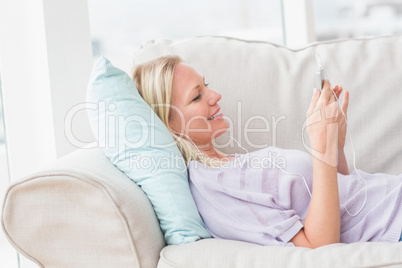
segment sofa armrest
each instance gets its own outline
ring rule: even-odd
[[[80,149],[58,160],[51,165],[12,184],[7,191],[3,204],[2,213],[2,227],[10,243],[22,254],[42,267],[156,267],[159,259],[159,254],[165,243],[155,214],[147,197],[137,185],[115,167],[104,155],[100,149]]]

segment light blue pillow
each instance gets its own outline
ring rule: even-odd
[[[189,188],[187,171],[184,159],[167,128],[139,94],[132,79],[123,71],[115,67],[106,58],[101,57],[95,65],[92,72],[87,91],[87,109],[90,122],[93,132],[98,141],[98,146],[102,148],[105,154],[113,164],[141,187],[151,202],[158,218],[167,244],[182,244],[195,241],[201,238],[212,237],[205,228],[197,209]]]

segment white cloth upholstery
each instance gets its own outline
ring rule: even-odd
[[[160,250],[165,246],[164,239],[154,212],[148,199],[138,186],[111,164],[100,149],[81,149],[60,159],[51,166],[16,183],[8,189],[3,207],[2,225],[8,239],[17,250],[40,266],[48,268],[55,267],[156,267]]]
[[[372,243],[336,244],[315,249],[261,246],[237,241],[207,239],[179,246],[166,246],[152,207],[141,189],[112,165],[99,149],[81,149],[61,159],[39,172],[26,177],[10,186],[3,204],[2,226],[9,240],[17,250],[43,267],[161,267],[364,267],[402,267],[402,243]],[[314,44],[296,51],[268,43],[243,41],[235,39],[219,37],[198,37],[175,41],[160,40],[146,43],[137,50],[133,62],[139,63],[161,55],[178,54],[205,76],[211,88],[222,93],[221,110],[231,122],[231,134],[250,152],[262,146],[274,146],[304,150],[301,131],[315,82],[315,53],[319,52],[332,84],[339,84],[350,91],[349,122],[356,151],[356,167],[369,172],[402,173],[402,144],[398,139],[402,133],[402,110],[399,103],[402,99],[400,83],[402,76],[402,36],[380,38],[345,40]],[[269,128],[260,133],[251,132],[246,139],[243,131],[245,127],[256,129]],[[349,167],[352,171],[352,156],[349,143],[346,149]],[[226,152],[242,151],[234,144],[233,148],[225,148]],[[224,134],[216,143],[223,144],[229,140]]]
[[[305,150],[302,141],[302,128],[315,84],[316,59],[314,54],[319,53],[332,85],[338,84],[350,91],[350,103],[348,113],[348,119],[356,154],[356,167],[370,173],[381,172],[396,174],[402,173],[402,143],[398,141],[402,134],[402,85],[402,35],[369,39],[356,39],[317,43],[298,50],[292,50],[269,43],[244,41],[230,38],[210,37],[199,37],[176,41],[160,40],[145,43],[134,54],[134,65],[162,55],[177,54],[186,62],[195,67],[198,72],[205,76],[210,88],[222,93],[220,104],[222,113],[228,117],[232,128],[231,135],[240,142],[242,146],[251,151],[268,146],[276,146],[281,148]],[[225,152],[244,152],[225,134],[217,139],[217,144],[224,145],[230,142],[233,148],[224,148]],[[348,137],[345,152],[351,168],[353,163]],[[255,130],[247,134],[247,140],[243,129]],[[305,142],[309,141],[305,133]],[[258,134],[255,129],[262,131]]]
[[[195,268],[200,268],[211,267],[215,268],[226,267],[230,268],[259,267],[285,267],[308,268],[381,267],[402,267],[402,258],[401,253],[402,247],[402,243],[392,245],[385,243],[365,243],[343,244],[335,244],[318,248],[314,250],[300,247],[295,248],[291,247],[271,247],[242,242],[216,239],[204,239],[191,244],[175,246],[169,245],[162,250],[158,268],[188,267]]]

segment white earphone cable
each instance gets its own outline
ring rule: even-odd
[[[343,115],[344,116],[346,125],[349,132],[349,138],[351,146],[353,158],[353,162],[354,170],[355,170],[357,174],[365,184],[365,195],[363,203],[361,207],[355,214],[351,214],[345,205],[341,204],[345,209],[345,210],[349,215],[354,217],[355,216],[359,214],[364,207],[367,199],[367,182],[361,175],[356,167],[356,156],[354,147],[352,137],[351,131],[349,127],[347,118],[344,112],[341,107],[338,99],[334,91],[333,90],[331,85],[330,84],[330,88],[337,102],[339,108]],[[324,70],[323,71],[324,73],[327,78],[328,78],[328,76]]]

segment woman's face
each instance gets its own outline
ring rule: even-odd
[[[191,67],[183,63],[178,63],[175,68],[173,80],[172,105],[169,119],[170,127],[177,132],[187,134],[197,146],[206,145],[210,145],[213,139],[219,136],[227,130],[229,126],[226,120],[224,120],[218,102],[221,98],[220,94],[208,88],[204,77],[200,75]]]

